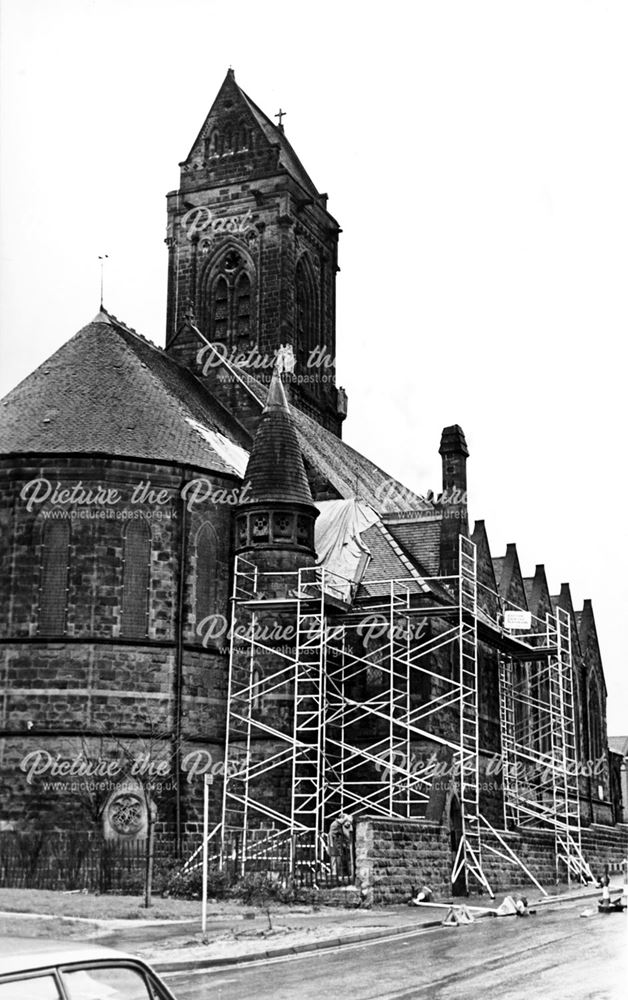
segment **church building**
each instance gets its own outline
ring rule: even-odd
[[[204,776],[209,775],[210,824],[238,837],[239,848],[271,836],[328,838],[332,821],[349,815],[354,828],[354,877],[377,900],[400,899],[409,879],[386,880],[391,854],[446,887],[466,856],[468,873],[505,884],[501,840],[545,875],[561,854],[574,875],[626,853],[628,833],[610,770],[606,724],[606,689],[592,602],[574,609],[568,583],[552,595],[542,563],[526,578],[514,544],[494,558],[483,520],[469,525],[466,472],[469,451],[463,430],[453,422],[438,441],[443,473],[441,495],[416,495],[343,440],[349,397],[335,381],[337,260],[340,228],[284,133],[241,89],[230,69],[181,169],[179,189],[167,195],[168,288],[165,347],[158,347],[104,308],[3,399],[0,412],[1,638],[0,828],[5,831],[97,829],[122,838],[144,833],[147,797],[160,833],[178,842],[201,835]],[[537,769],[532,789],[524,786],[521,764]],[[480,813],[489,845],[480,867]],[[153,763],[164,781],[142,784]],[[376,629],[383,616],[405,628]],[[557,744],[556,713],[567,720]],[[558,670],[561,708],[553,700]]]

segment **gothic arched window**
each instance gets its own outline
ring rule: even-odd
[[[236,151],[247,149],[247,133],[248,131],[244,122],[240,121],[238,124],[236,134]]]
[[[220,274],[213,285],[212,304],[213,329],[212,330],[213,338],[217,340],[225,340],[228,331],[229,317],[229,289],[227,279]]]
[[[589,744],[589,752],[591,760],[598,760],[604,751],[602,736],[602,713],[601,702],[597,680],[594,676],[589,683],[588,714]]]
[[[580,687],[580,680],[579,671],[574,664],[573,677],[573,711],[574,721],[575,747],[577,758],[581,759],[583,755],[582,722],[582,703]]]
[[[143,637],[147,635],[148,627],[148,606],[150,581],[151,540],[150,529],[145,519],[142,518],[128,522],[124,540],[121,636]]]
[[[70,525],[66,520],[48,521],[44,527],[39,611],[39,633],[51,635],[61,635],[65,633]]]
[[[254,270],[248,257],[238,249],[231,247],[225,250],[215,264],[209,267],[205,287],[208,291],[202,296],[201,309],[201,322],[210,340],[238,348],[243,347],[255,338],[254,310],[255,300]]]
[[[208,152],[210,156],[216,156],[221,154],[221,137],[218,130],[214,128],[207,141],[206,139]]]
[[[250,335],[251,284],[249,277],[245,272],[241,272],[237,280],[235,287],[235,307],[234,311],[235,327],[235,334],[237,339],[247,339]]]
[[[215,613],[216,595],[216,573],[217,539],[215,530],[209,522],[205,522],[199,529],[196,536],[195,552],[196,558],[195,593],[195,629],[208,616]]]
[[[302,373],[306,371],[309,359],[313,350],[318,346],[318,332],[316,288],[311,268],[305,257],[301,257],[296,267],[296,336],[298,371]]]

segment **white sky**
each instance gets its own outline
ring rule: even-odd
[[[284,107],[286,133],[343,229],[338,280],[338,374],[350,397],[344,438],[416,491],[439,487],[439,437],[443,425],[460,422],[470,445],[471,518],[485,518],[494,556],[515,540],[525,576],[544,561],[553,593],[569,580],[577,608],[586,596],[593,599],[609,691],[609,733],[628,733],[624,636],[627,603],[625,426],[628,233],[628,58],[628,4],[611,0],[495,0],[283,3],[278,0],[1,0],[1,256],[2,396],[94,316],[99,302],[99,253],[108,252],[105,303],[112,312],[158,344],[164,343],[166,289],[165,192],[178,187],[178,163],[186,156],[229,66],[234,66],[237,81],[269,115]]]

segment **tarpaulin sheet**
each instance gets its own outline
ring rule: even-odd
[[[354,499],[328,500],[315,504],[320,512],[315,525],[315,544],[319,565],[327,569],[325,591],[346,603],[350,603],[368,563],[370,552],[361,539],[362,533],[379,520],[378,514],[366,503]]]

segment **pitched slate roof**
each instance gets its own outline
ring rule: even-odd
[[[498,559],[492,560],[499,594],[502,599],[511,601],[516,604],[525,596],[524,588],[517,551],[515,543],[508,543],[505,556]]]
[[[317,189],[285,135],[283,128],[273,122],[237,84],[233,70],[229,69],[199,133],[192,146],[185,163],[189,163],[202,140],[209,135],[214,126],[220,126],[225,114],[232,118],[234,113],[234,108],[242,115],[247,115],[257,126],[263,137],[262,141],[267,149],[274,147],[278,150],[279,166],[296,179],[307,192],[316,198],[320,197]],[[239,156],[248,154],[243,149]]]
[[[53,355],[5,397],[0,408],[0,450],[9,453],[96,453],[188,464],[223,473],[242,475],[246,454],[238,444],[245,439],[242,431],[237,435],[237,424],[192,374],[103,310]]]
[[[422,581],[420,573],[413,565],[382,522],[378,521],[362,534],[362,539],[371,554],[371,560],[364,574],[358,596],[383,596],[390,593],[390,586],[387,581],[393,579],[403,579],[408,590],[417,593],[429,589]]]
[[[293,421],[280,377],[274,373],[263,412],[256,432],[244,478],[250,486],[246,503],[286,501],[314,506]]]
[[[291,411],[306,469],[310,467],[316,471],[317,477],[328,483],[339,498],[357,498],[367,503],[379,513],[424,509],[428,503],[425,499],[407,488],[345,442],[302,411],[295,405],[291,405]],[[216,363],[211,370],[219,379],[221,368],[229,374],[232,384],[240,384],[244,392],[257,401],[261,413],[268,394],[268,387],[243,368],[233,364],[221,354],[216,356]],[[190,328],[198,338],[199,344],[208,342],[200,330],[189,322]]]
[[[571,595],[569,583],[562,583],[560,593],[556,595],[551,595],[551,602],[554,613],[560,608],[568,613],[573,617],[573,603]]]
[[[544,564],[536,564],[534,577],[530,578],[530,584],[524,584],[528,598],[528,607],[532,614],[539,619],[544,620],[546,612],[553,610],[546,577]]]
[[[284,133],[283,129],[272,122],[247,94],[236,84],[240,92],[268,140],[272,143],[279,145],[280,153],[280,162],[284,168],[298,180],[304,188],[314,195],[318,196],[317,189]]]
[[[435,516],[416,519],[383,515],[386,526],[395,539],[416,562],[425,569],[427,576],[438,576],[440,569],[440,544],[442,517],[435,512]]]
[[[0,407],[0,451],[7,453],[93,453],[187,464],[211,471],[243,475],[252,438],[238,420],[190,370],[104,310],[6,396]],[[342,498],[360,497],[377,511],[417,509],[426,502],[296,407],[290,408],[304,462]],[[244,370],[223,362],[240,379],[257,401],[261,415],[269,389]]]
[[[595,619],[591,599],[584,599],[582,611],[576,614],[580,644],[588,668],[592,667],[596,660],[598,663],[605,696],[607,695],[607,691]]]
[[[495,624],[501,609],[501,603],[498,596],[497,583],[495,578],[494,561],[491,556],[488,537],[484,520],[480,519],[475,522],[471,539],[477,546],[478,603],[478,605]]]
[[[291,407],[303,456],[306,462],[315,467],[331,484],[342,498],[358,497],[371,505],[379,512],[386,510],[403,510],[413,503],[412,497],[419,504],[420,498],[402,486],[375,464],[296,407]],[[391,484],[397,486],[405,501],[397,498],[388,499],[388,489]]]

